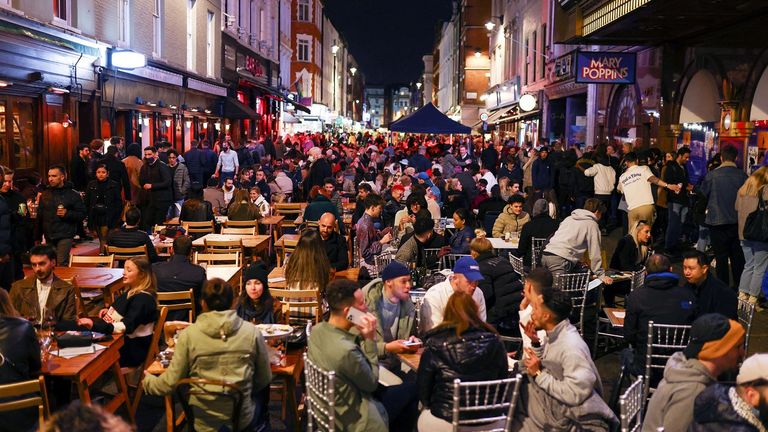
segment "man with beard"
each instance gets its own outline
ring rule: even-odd
[[[70,167],[71,179],[74,189],[78,191],[85,191],[89,180],[89,165],[91,149],[87,144],[79,144],[77,147],[78,156],[73,157],[70,163]]]
[[[30,251],[30,263],[33,273],[28,277],[13,284],[10,291],[11,301],[14,307],[22,317],[38,320],[51,319],[57,323],[66,320],[74,320],[76,316],[76,301],[73,285],[57,277],[53,272],[57,264],[56,256],[57,252],[49,244],[34,246]],[[45,316],[42,316],[45,308]]]
[[[149,146],[144,149],[144,164],[141,169],[139,179],[144,194],[142,214],[142,229],[148,229],[154,225],[163,223],[167,212],[173,201],[173,181],[171,172],[167,165],[159,160],[156,148],[152,146]]]
[[[222,149],[219,155],[214,176],[219,178],[221,185],[228,178],[234,179],[235,175],[239,168],[239,162],[237,153],[230,150],[231,143],[228,141],[223,141],[221,145]]]
[[[58,262],[63,264],[69,262],[69,253],[72,247],[74,237],[86,216],[87,211],[79,193],[72,189],[72,183],[68,182],[65,167],[56,164],[48,170],[48,188],[42,194],[39,201],[38,218],[42,226],[42,232],[45,236],[46,242],[56,249]]]

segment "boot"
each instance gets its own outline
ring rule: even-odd
[[[765,309],[759,305],[759,300],[757,296],[754,296],[750,295],[747,301],[749,303],[755,306],[755,312],[761,312]]]
[[[749,294],[745,292],[739,291],[738,296],[738,298],[739,300],[748,301],[749,297]]]

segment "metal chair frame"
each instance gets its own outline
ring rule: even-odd
[[[749,341],[752,327],[752,323],[755,312],[755,305],[746,300],[740,299],[738,301],[738,321],[741,323],[745,330],[745,353],[748,353]]]
[[[651,377],[653,370],[659,370],[663,371],[668,360],[674,352],[683,350],[687,345],[690,339],[690,335],[691,325],[685,325],[655,324],[652,320],[648,322],[648,337],[646,351],[646,360],[644,381],[644,402],[648,399],[649,395],[654,392],[656,388],[650,386],[651,381]]]
[[[335,428],[335,380],[336,376],[334,371],[325,371],[311,361],[306,353],[303,354],[305,367],[304,371],[306,383],[306,402],[308,426],[307,431],[315,431],[314,425],[316,421],[319,429],[329,432],[334,432]]]
[[[554,275],[554,287],[568,293],[571,297],[573,309],[571,313],[572,317],[578,314],[577,322],[573,324],[578,328],[580,334],[584,338],[584,313],[586,305],[586,300],[588,289],[588,285],[590,277],[590,273],[586,272],[584,273],[566,273]]]
[[[509,254],[509,260],[515,272],[519,274],[522,279],[525,275],[523,258],[522,257],[518,257],[512,254]]]
[[[629,388],[621,396],[619,401],[620,405],[620,416],[621,432],[638,432],[642,426],[642,420],[644,401],[643,397],[644,395],[643,389],[644,377],[640,375],[635,382],[631,384]]]
[[[472,427],[473,431],[483,430],[491,432],[502,432],[507,430],[513,417],[519,394],[519,388],[522,381],[522,377],[519,373],[516,377],[497,380],[469,382],[462,382],[458,379],[453,380],[453,395],[452,426],[454,432],[458,432],[464,427]],[[461,419],[462,414],[467,413],[474,414],[488,412],[491,416],[471,419]],[[503,415],[495,414],[495,412],[502,411]],[[485,425],[489,429],[484,429]]]
[[[545,247],[549,240],[546,238],[540,238],[532,237],[531,242],[531,267],[534,268],[542,266],[542,257],[543,251]]]
[[[468,257],[472,255],[466,254],[455,254],[451,253],[444,256],[440,258],[439,270],[448,269],[452,269],[455,265],[458,260],[463,257]]]
[[[374,278],[378,277],[383,271],[385,267],[391,263],[394,259],[394,255],[390,253],[382,253],[374,257],[375,265],[375,274],[371,274],[371,277]]]

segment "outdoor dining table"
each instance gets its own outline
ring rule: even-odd
[[[424,347],[418,349],[415,353],[403,353],[397,354],[398,358],[405,364],[413,370],[418,371],[419,366],[422,355],[424,351]]]
[[[228,266],[210,265],[205,267],[207,279],[210,280],[216,278],[218,278],[228,282],[235,287],[239,287],[239,282],[241,271],[241,266]]]
[[[111,304],[114,300],[115,295],[123,288],[123,269],[116,268],[96,267],[62,267],[56,266],[53,273],[59,278],[64,279],[69,279],[76,278],[77,286],[83,291],[102,291],[104,294],[104,300],[106,305]],[[25,267],[25,276],[31,276],[33,273],[31,269]]]
[[[226,234],[228,235],[216,234],[207,234],[193,241],[193,247],[205,247],[206,240],[211,241],[233,241],[240,240],[242,248],[253,248],[257,252],[263,251],[267,249],[269,244],[269,236],[265,235],[234,235]]]
[[[519,245],[519,239],[513,239],[508,241],[502,238],[488,237],[488,239],[492,245],[494,249],[500,250],[501,249],[518,249]]]

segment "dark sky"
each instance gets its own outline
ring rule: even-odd
[[[451,0],[325,0],[325,12],[345,39],[354,57],[365,75],[367,84],[385,84],[415,82],[423,69],[422,56],[433,52],[436,25],[451,18]]]

